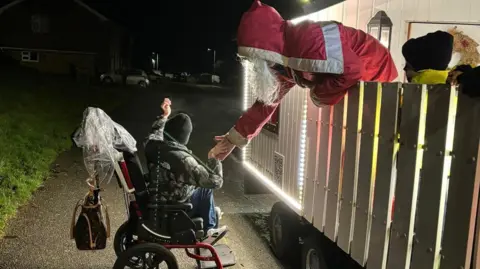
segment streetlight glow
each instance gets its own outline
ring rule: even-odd
[[[213,75],[215,75],[215,71],[216,55],[216,51],[214,49],[208,48],[207,49],[208,52],[213,51]]]

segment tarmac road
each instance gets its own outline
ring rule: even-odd
[[[68,237],[74,204],[88,191],[85,183],[86,175],[80,150],[75,149],[61,155],[57,161],[51,177],[35,195],[30,204],[23,207],[16,218],[10,222],[5,238],[0,240],[0,268],[38,269],[103,269],[112,268],[115,257],[110,239],[106,250],[94,252],[83,252],[76,250],[74,242]],[[194,131],[191,137],[190,147],[200,158],[205,159],[208,151],[213,145],[213,136],[222,134],[228,130],[240,114],[241,100],[241,93],[219,88],[199,87],[176,84],[168,84],[138,90],[134,97],[110,115],[113,119],[124,126],[136,138],[141,152],[143,140],[156,116],[160,114],[160,105],[164,97],[171,97],[173,111],[185,111],[191,116],[194,124]],[[215,193],[215,200],[225,213],[222,221],[230,230],[224,241],[235,252],[237,259],[237,265],[231,268],[262,269],[284,268],[272,255],[267,242],[266,216],[276,199],[270,195],[247,196],[243,194],[243,171],[232,159],[224,162],[225,180],[224,187]],[[126,219],[124,203],[121,189],[113,181],[105,187],[104,197],[108,203],[112,226],[112,239],[116,230]],[[182,252],[175,252],[181,268],[195,268],[195,263]]]

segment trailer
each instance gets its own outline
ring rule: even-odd
[[[278,109],[278,122],[266,127],[242,152],[242,161],[246,170],[278,197],[281,202],[275,204],[270,214],[272,248],[277,257],[298,259],[302,269],[344,268],[393,269],[459,269],[480,268],[479,210],[478,206],[480,183],[480,102],[462,95],[456,88],[445,85],[423,85],[403,83],[401,76],[396,83],[359,82],[357,90],[351,90],[339,104],[319,109],[311,101],[307,90],[295,86],[286,96]],[[388,15],[393,25],[382,43],[389,47],[399,71],[403,69],[401,46],[413,34],[422,35],[436,27],[467,25],[473,35],[479,21],[480,1],[400,0],[348,0],[297,20],[312,19],[318,21],[333,20],[374,33],[367,26],[368,21],[380,11]],[[248,65],[244,70],[244,110],[253,104]],[[341,266],[329,267],[332,255]],[[416,29],[414,24],[429,24]],[[377,38],[382,39],[381,30]]]

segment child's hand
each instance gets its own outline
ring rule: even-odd
[[[216,135],[215,140],[217,143],[215,147],[211,149],[208,155],[209,158],[214,158],[222,161],[226,159],[234,149],[235,145],[230,142],[226,137],[225,135],[221,136],[217,136]]]
[[[161,106],[161,109],[162,107],[164,114],[162,115],[166,118],[168,118],[170,116],[171,112],[171,100],[169,98],[165,98]]]

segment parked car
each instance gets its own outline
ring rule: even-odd
[[[173,76],[173,81],[180,82],[187,82],[187,79],[189,76],[187,73],[183,72],[181,73],[175,73]]]
[[[130,70],[117,70],[113,72],[109,72],[101,75],[99,80],[104,84],[116,84],[133,85],[137,85],[141,87],[147,87],[150,83],[147,73],[145,71],[138,69],[134,69]]]
[[[159,83],[163,77],[161,71],[157,70],[152,70],[148,72],[147,71],[147,75],[150,82],[155,83]]]
[[[199,80],[201,83],[210,84],[219,84],[220,82],[220,77],[218,75],[214,75],[207,73],[202,73]]]

